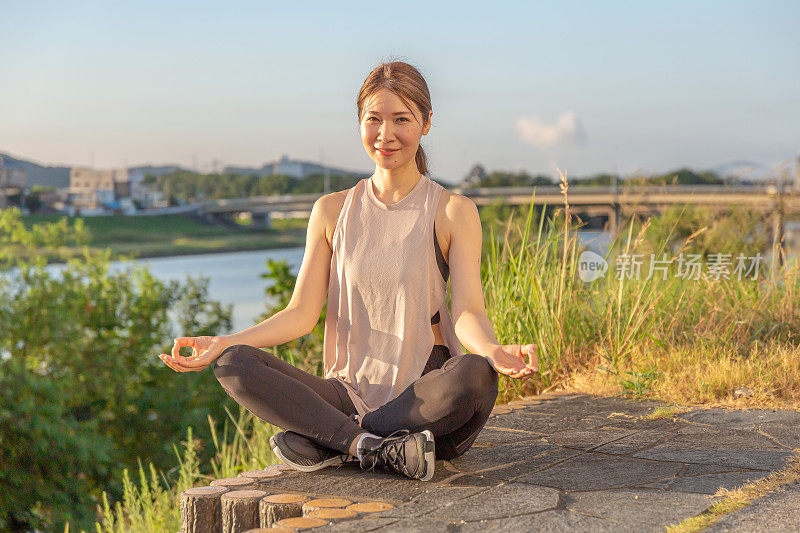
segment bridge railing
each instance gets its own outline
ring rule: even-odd
[[[696,185],[668,185],[664,186],[658,185],[644,186],[620,185],[617,191],[622,194],[656,193],[661,192],[672,194],[691,194],[695,193],[728,195],[735,194],[765,194],[778,192],[774,186],[766,184],[755,186]],[[554,194],[560,194],[560,188],[556,186],[527,186],[525,187],[494,187],[472,188],[453,188],[452,191],[467,196],[495,196],[533,194],[534,190],[539,194],[547,195]],[[612,186],[581,186],[572,185],[567,192],[570,196],[606,194],[614,191]]]

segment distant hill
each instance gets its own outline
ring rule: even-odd
[[[44,166],[30,161],[19,159],[4,153],[0,153],[8,163],[16,164],[23,168],[26,174],[26,182],[28,187],[34,185],[53,186],[59,188],[69,186],[70,167],[60,166]]]
[[[238,174],[264,176],[279,174],[290,176],[295,178],[302,179],[314,175],[322,175],[327,171],[330,176],[347,176],[368,177],[372,172],[353,171],[331,166],[327,166],[311,161],[301,160],[290,158],[287,154],[283,154],[279,160],[267,163],[260,168],[236,166],[226,166],[222,171],[227,174]]]

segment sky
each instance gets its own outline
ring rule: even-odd
[[[96,168],[173,163],[204,171],[229,165],[257,167],[282,155],[370,173],[375,166],[360,144],[355,99],[368,72],[383,61],[400,60],[416,66],[428,82],[433,104],[432,130],[421,142],[429,157],[431,177],[455,183],[478,162],[488,170],[553,174],[556,169],[578,178],[600,172],[639,173],[663,172],[686,166],[700,170],[745,160],[769,167],[794,162],[800,150],[800,1],[547,2],[344,2],[80,1],[0,1],[0,152],[46,164],[92,165]]]

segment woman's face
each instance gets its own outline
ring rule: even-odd
[[[387,89],[379,89],[365,104],[360,126],[360,132],[364,148],[372,160],[379,166],[387,170],[399,168],[410,164],[416,167],[415,158],[421,137],[429,131],[432,111],[428,114],[427,123],[424,128],[421,114],[414,104],[408,108],[397,95]]]

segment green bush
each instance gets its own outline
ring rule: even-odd
[[[67,520],[85,523],[92,519],[91,496],[92,480],[106,477],[117,452],[112,441],[99,433],[97,420],[77,421],[69,411],[66,401],[68,395],[64,384],[23,367],[14,360],[6,360],[0,366],[0,516],[0,531],[20,531],[35,527],[48,529]]]
[[[72,519],[74,526],[89,527],[101,487],[117,498],[123,493],[122,481],[116,474],[125,468],[134,469],[142,457],[162,468],[172,466],[174,442],[180,441],[188,426],[203,427],[209,414],[223,420],[225,406],[233,404],[210,371],[177,375],[160,361],[158,354],[171,349],[173,337],[184,335],[214,335],[231,328],[231,310],[208,298],[208,279],[188,279],[186,283],[158,281],[146,268],[127,265],[112,271],[108,252],[91,255],[85,247],[83,256],[69,260],[60,275],[48,272],[41,252],[81,241],[86,238],[82,224],[68,225],[67,220],[25,228],[18,209],[0,210],[0,228],[4,230],[0,246],[0,353],[4,362],[0,369],[0,378],[14,385],[0,399],[0,410],[10,423],[3,426],[0,454],[9,459],[0,463],[0,477],[10,480],[27,471],[38,482],[28,485],[29,491],[1,499],[0,517],[8,528],[53,530]],[[16,460],[20,438],[26,443],[26,458]],[[203,461],[210,459],[211,450],[202,450]],[[28,384],[33,388],[23,394],[20,384]],[[63,463],[54,461],[54,454],[61,454]],[[211,439],[208,431],[200,439]]]

